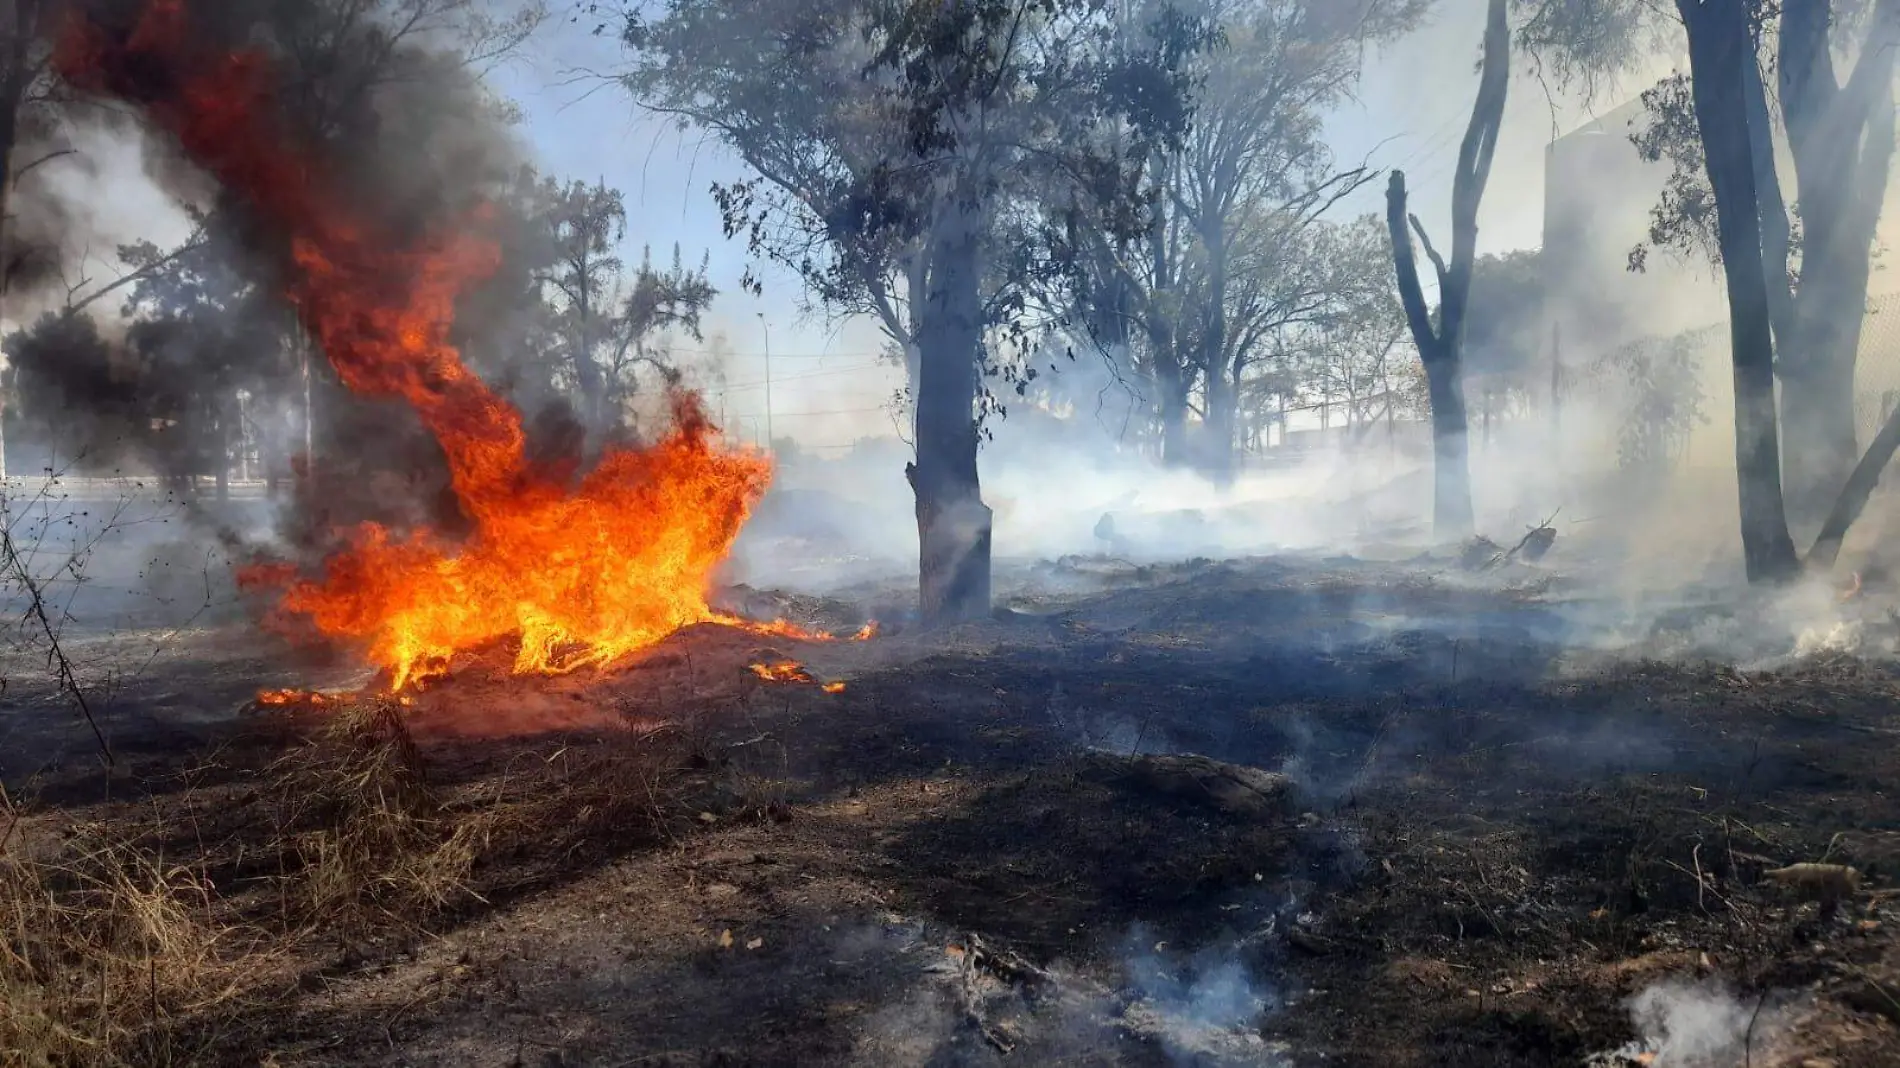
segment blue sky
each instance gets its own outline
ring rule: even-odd
[[[677,241],[689,262],[709,253],[711,278],[721,291],[704,351],[715,354],[726,385],[708,382],[715,409],[724,404],[730,428],[744,438],[759,436],[765,416],[765,349],[772,350],[774,432],[813,447],[840,447],[861,434],[889,434],[892,420],[883,407],[902,376],[873,362],[879,338],[869,323],[838,324],[800,315],[800,283],[788,273],[763,265],[766,293],[757,300],[737,288],[749,261],[742,243],[725,241],[708,185],[745,176],[745,170],[715,142],[640,113],[620,90],[587,73],[612,71],[619,59],[614,41],[593,37],[586,26],[561,22],[551,27],[518,58],[492,74],[498,88],[521,105],[526,117],[521,131],[543,171],[561,178],[601,179],[625,192],[629,209],[629,256],[648,243],[663,260]],[[1450,175],[1476,86],[1475,63],[1483,16],[1483,0],[1441,0],[1431,24],[1394,46],[1369,56],[1359,99],[1332,116],[1328,130],[1339,159],[1408,169],[1415,210],[1435,234],[1446,233]],[[1622,102],[1615,93],[1594,107],[1579,101],[1552,101],[1534,78],[1515,78],[1492,180],[1481,220],[1481,250],[1496,251],[1537,245],[1540,236],[1544,147],[1551,138]],[[1340,211],[1350,214],[1382,210],[1383,181],[1373,182]]]
[[[902,374],[875,359],[882,338],[868,321],[838,323],[800,313],[803,296],[798,279],[767,264],[751,264],[765,279],[764,297],[754,298],[738,287],[749,261],[743,244],[725,240],[708,186],[747,174],[715,141],[640,112],[621,90],[600,76],[620,63],[617,43],[562,18],[489,76],[498,90],[523,107],[523,146],[543,172],[561,179],[602,180],[624,192],[629,210],[627,259],[637,258],[644,243],[664,263],[676,243],[690,264],[707,255],[712,280],[719,290],[703,344],[686,344],[695,374],[732,434],[752,441],[765,437],[767,349],[772,353],[772,431],[810,448],[841,449],[860,436],[893,433],[892,395],[902,384]],[[1431,23],[1387,49],[1368,54],[1358,98],[1330,116],[1328,134],[1339,161],[1408,170],[1414,209],[1434,235],[1446,235],[1450,175],[1476,86],[1475,66],[1485,0],[1438,0]],[[1481,216],[1481,252],[1536,246],[1540,239],[1544,148],[1552,138],[1631,97],[1636,81],[1594,103],[1550,99],[1533,77],[1515,77],[1493,174]],[[118,241],[147,237],[166,245],[182,238],[188,225],[162,193],[142,177],[137,142],[98,132],[84,144],[86,165],[62,168],[59,179],[69,200],[93,215],[93,247],[72,250],[96,283],[119,273],[110,251]],[[1342,217],[1382,210],[1383,180],[1375,180],[1338,209]]]

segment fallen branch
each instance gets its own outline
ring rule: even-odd
[[[1900,406],[1885,420],[1840,491],[1807,557],[1806,564],[1809,569],[1826,571],[1835,564],[1847,531],[1863,512],[1887,465],[1900,445]]]
[[[1502,566],[1528,547],[1532,549],[1530,559],[1534,560],[1540,557],[1555,540],[1556,530],[1550,525],[1561,512],[1560,508],[1543,521],[1531,528],[1518,543],[1493,562],[1490,566]]]

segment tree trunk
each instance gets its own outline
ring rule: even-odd
[[[932,266],[918,338],[920,361],[917,397],[916,462],[906,469],[915,496],[920,545],[920,610],[925,624],[945,623],[988,615],[990,607],[992,513],[982,502],[977,462],[978,430],[974,415],[978,384],[978,358],[983,326],[977,220],[960,211],[943,223],[934,239]]]
[[[1207,382],[1207,405],[1201,468],[1218,486],[1230,485],[1235,477],[1235,447],[1238,395],[1226,374],[1216,371],[1209,374]]]
[[[1434,528],[1442,540],[1468,537],[1474,528],[1468,457],[1468,418],[1459,363],[1456,356],[1440,354],[1424,361],[1431,407],[1434,466]]]
[[[213,417],[214,429],[212,459],[214,466],[216,500],[221,506],[230,500],[230,472],[232,460],[231,437],[229,430],[229,421],[224,412],[216,412]]]
[[[1807,557],[1806,564],[1810,570],[1825,571],[1833,566],[1848,530],[1861,513],[1878,484],[1881,475],[1900,444],[1900,408],[1887,413],[1882,425],[1838,494]]]
[[[1787,438],[1782,474],[1791,512],[1797,519],[1816,520],[1845,481],[1859,454],[1856,432],[1854,381],[1861,328],[1865,315],[1875,217],[1864,230],[1851,225],[1849,207],[1855,195],[1850,182],[1837,179],[1804,182],[1801,208],[1808,229],[1804,235],[1803,268],[1791,326],[1779,360],[1782,422]]]
[[[1479,89],[1460,149],[1453,180],[1452,251],[1449,265],[1432,248],[1421,225],[1408,214],[1404,173],[1394,170],[1387,191],[1387,221],[1402,307],[1427,375],[1432,412],[1434,451],[1434,534],[1442,543],[1469,537],[1474,527],[1468,457],[1468,419],[1463,391],[1461,351],[1478,234],[1477,215],[1488,181],[1507,97],[1509,77],[1509,33],[1506,0],[1488,0]],[[1439,281],[1440,305],[1436,325],[1424,299],[1408,222],[1426,245]]]
[[[1894,149],[1894,112],[1891,90],[1895,48],[1900,45],[1900,2],[1877,0],[1855,69],[1844,86],[1837,78],[1829,37],[1835,18],[1832,0],[1785,0],[1781,13],[1779,69],[1783,112],[1794,162],[1803,232],[1802,269],[1785,339],[1780,337],[1781,411],[1786,439],[1783,474],[1789,509],[1798,520],[1817,521],[1855,467],[1857,455],[1854,379],[1874,242]],[[1771,299],[1778,294],[1777,278],[1769,278]]]
[[[1175,467],[1186,466],[1191,460],[1187,432],[1188,390],[1184,374],[1174,365],[1171,350],[1161,349],[1157,344],[1155,366],[1157,404],[1162,433],[1161,460],[1165,466]],[[1167,334],[1167,330],[1157,330],[1150,333]]]
[[[1201,468],[1219,485],[1230,485],[1233,478],[1235,419],[1238,389],[1229,379],[1227,344],[1228,234],[1218,214],[1202,218],[1200,241],[1207,259],[1207,289],[1199,365],[1206,381],[1206,420]]]
[[[1717,213],[1718,235],[1730,311],[1740,522],[1746,570],[1750,582],[1777,581],[1792,575],[1798,566],[1782,500],[1776,415],[1772,329],[1761,250],[1760,218],[1741,64],[1755,62],[1747,17],[1738,4],[1677,0],[1689,41],[1693,99]]]

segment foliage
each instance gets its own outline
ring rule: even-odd
[[[667,385],[677,380],[677,372],[657,346],[664,335],[678,329],[698,340],[701,317],[717,293],[706,277],[706,260],[696,269],[686,268],[676,245],[669,269],[656,269],[647,248],[637,269],[629,276],[620,250],[627,234],[624,194],[603,184],[561,183],[546,178],[533,193],[542,264],[532,275],[548,317],[557,379],[585,415],[584,423],[597,433],[617,429],[627,414],[626,400],[637,391],[636,371],[642,366],[656,372]]]
[[[1146,197],[1138,162],[1179,136],[1188,112],[1182,58],[1206,43],[1204,24],[1168,5],[1142,5],[1135,26],[1122,25],[1102,0],[981,0],[953,5],[921,5],[872,0],[760,5],[730,0],[672,0],[656,18],[629,12],[621,27],[631,64],[621,81],[642,106],[714,133],[747,163],[755,177],[713,188],[728,234],[798,275],[816,302],[835,314],[869,314],[906,351],[916,343],[922,293],[933,279],[932,240],[959,216],[981,233],[983,314],[992,336],[979,356],[1009,387],[1027,389],[1032,370],[1019,357],[1032,348],[1029,288],[1061,265],[1038,229],[1040,208],[1088,198],[1125,227],[1138,225]],[[984,410],[1002,411],[1001,399],[990,393]]]
[[[1543,368],[1537,357],[1543,350],[1542,328],[1546,295],[1539,251],[1517,250],[1499,255],[1481,255],[1474,260],[1470,305],[1465,324],[1464,359],[1467,380],[1482,380],[1491,391],[1524,391],[1533,385],[1529,378]]]
[[[1117,365],[1115,375],[1145,392],[1164,458],[1186,445],[1179,431],[1196,399],[1210,438],[1191,457],[1217,470],[1229,462],[1237,407],[1258,410],[1260,397],[1283,393],[1287,368],[1273,364],[1301,334],[1331,319],[1355,283],[1342,275],[1365,263],[1337,255],[1338,230],[1325,220],[1332,207],[1371,178],[1366,168],[1340,165],[1324,141],[1323,116],[1352,92],[1366,46],[1396,37],[1415,24],[1426,5],[1410,0],[1203,0],[1187,8],[1220,29],[1217,46],[1188,56],[1190,78],[1198,89],[1193,123],[1179,151],[1152,153],[1138,161],[1148,194],[1145,215],[1131,221],[1113,213],[1126,199],[1099,203],[1084,197],[1061,207],[1048,224],[1059,284],[1040,296],[1070,343]]]
[[[1702,383],[1700,357],[1712,335],[1708,330],[1690,332],[1668,338],[1646,338],[1603,354],[1593,370],[1609,383],[1610,405],[1623,414],[1618,429],[1618,456],[1620,465],[1628,470],[1657,468],[1679,459],[1694,429],[1710,422],[1705,408],[1707,397]]]

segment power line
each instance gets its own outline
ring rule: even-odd
[[[771,352],[769,358],[774,361],[789,359],[812,359],[859,358],[882,359],[883,353],[875,351],[850,352],[788,353]],[[742,351],[727,349],[697,349],[670,347],[667,351],[674,354],[698,355],[718,357],[734,357],[757,358],[765,356],[763,352]]]
[[[866,371],[878,369],[880,365],[857,365],[859,366],[785,376],[774,375],[770,382],[775,383],[830,377],[849,374],[858,374]],[[728,392],[738,390],[760,388],[767,384],[764,380],[754,380],[746,382],[727,384],[709,384],[703,388],[713,392]]]
[[[856,414],[888,411],[887,406],[880,405],[874,407],[818,411],[786,413],[780,412],[774,414],[778,417],[787,418],[808,417],[849,414]]]

